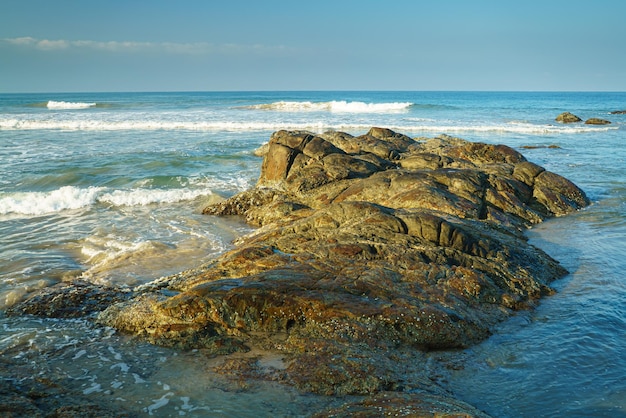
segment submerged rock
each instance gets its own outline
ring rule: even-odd
[[[330,409],[314,415],[315,418],[332,417],[356,417],[360,418],[390,416],[429,417],[470,417],[483,418],[489,416],[484,413],[461,401],[452,398],[427,394],[415,394],[392,392],[383,392],[374,396],[355,402],[348,403],[338,408]]]
[[[82,318],[100,312],[112,304],[125,300],[130,297],[130,293],[121,291],[115,288],[106,288],[80,280],[70,282],[63,282],[54,286],[45,288],[33,293],[31,297],[12,306],[7,311],[7,315],[15,315],[26,314],[44,317],[57,318]]]
[[[30,418],[53,418],[57,417],[70,418],[74,417],[89,418],[130,418],[136,415],[112,406],[105,400],[97,402],[91,401],[84,395],[65,389],[62,385],[40,376],[31,380],[25,378],[16,383],[11,379],[0,379],[0,416],[7,418],[17,417]],[[9,376],[8,372],[2,376]],[[7,371],[0,368],[3,373]]]

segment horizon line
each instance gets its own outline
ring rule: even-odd
[[[422,92],[461,93],[565,93],[626,93],[626,91],[614,90],[500,90],[470,89],[398,89],[301,89],[247,89],[237,90],[225,89],[223,90],[120,90],[97,90],[89,91],[85,90],[65,91],[10,91],[0,92],[0,94],[99,94],[104,93],[108,94],[131,93],[155,94],[168,93],[318,93],[329,92],[360,93],[364,92],[381,93],[418,93]]]

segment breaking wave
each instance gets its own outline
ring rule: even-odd
[[[103,194],[96,199],[100,202],[110,203],[116,206],[141,206],[158,203],[173,203],[183,201],[193,200],[201,196],[212,194],[211,190],[199,189],[195,190],[185,189],[169,189],[165,190],[159,189],[136,189],[132,190],[116,190],[112,192]]]
[[[290,112],[321,112],[325,111],[339,113],[395,113],[407,111],[413,104],[409,102],[369,103],[354,101],[349,102],[345,101],[311,102],[312,101],[279,101],[274,103],[260,104],[243,107],[244,109],[273,111]]]
[[[436,125],[426,124],[422,125],[418,123],[392,127],[409,132],[455,133],[471,133],[475,132],[490,133],[512,133],[533,135],[556,134],[573,134],[593,132],[602,132],[620,129],[616,126],[612,127],[594,127],[587,125],[570,126],[548,125],[525,123],[485,124],[451,125]]]
[[[573,134],[591,132],[605,132],[619,129],[619,126],[561,125],[518,123],[485,124],[477,123],[458,123],[442,124],[433,120],[416,118],[405,118],[401,121],[378,121],[368,120],[348,122],[328,120],[286,121],[207,121],[187,120],[173,121],[153,119],[122,120],[82,119],[61,120],[0,118],[0,130],[59,130],[82,131],[205,131],[242,132],[288,130],[306,130],[319,133],[331,130],[353,132],[365,132],[373,126],[384,126],[402,132],[466,133],[479,132],[503,132],[535,135],[550,134]]]
[[[139,189],[110,191],[105,188],[92,186],[85,188],[81,188],[73,186],[64,186],[50,192],[28,192],[0,195],[0,215],[16,214],[34,216],[55,213],[68,210],[82,209],[98,203],[110,204],[116,206],[141,206],[153,204],[170,203],[193,200],[199,197],[214,194],[210,189]]]
[[[24,192],[0,196],[0,214],[40,215],[68,210],[79,209],[90,205],[94,203],[102,189],[98,187],[80,188],[69,186],[65,186],[49,192]]]
[[[276,123],[253,121],[249,122],[227,121],[206,122],[202,121],[176,121],[154,120],[126,120],[122,121],[110,120],[99,120],[95,119],[89,120],[30,120],[11,118],[9,119],[0,119],[0,129],[13,130],[60,130],[83,131],[152,131],[161,130],[172,131],[176,130],[203,131],[230,131],[234,132],[249,131],[270,131],[282,129],[301,129],[310,130],[329,129],[329,124],[322,122],[310,122],[302,123],[280,122]]]
[[[53,101],[51,100],[47,102],[47,108],[52,109],[84,109],[96,106],[96,103],[73,102],[57,101]]]
[[[450,133],[461,134],[467,132],[505,132],[534,135],[555,134],[573,134],[591,132],[604,132],[620,129],[620,125],[600,126],[579,124],[571,125],[530,123],[522,121],[491,123],[452,121],[448,123],[427,118],[405,116],[400,119],[389,118],[384,113],[372,118],[366,115],[349,120],[334,117],[329,112],[325,116],[290,118],[292,120],[207,120],[200,117],[173,119],[161,118],[157,116],[135,115],[129,118],[82,113],[69,117],[49,119],[30,115],[24,117],[0,116],[0,130],[55,130],[78,131],[187,131],[226,132],[272,132],[278,130],[305,130],[318,133],[330,130],[351,132],[366,132],[373,126],[383,126],[402,132]],[[259,109],[278,110],[283,106],[293,112],[312,112],[325,107],[330,109],[331,103],[347,103],[345,102],[277,102],[263,105],[253,105]],[[399,110],[404,106],[413,106],[409,103],[392,103],[370,104],[350,101],[345,107],[377,109],[377,105],[389,112],[395,104]]]

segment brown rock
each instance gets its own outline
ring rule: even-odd
[[[526,160],[523,155],[508,146],[474,143],[447,136],[418,141],[384,128],[373,128],[365,135],[355,137],[338,131],[317,136],[306,132],[278,131],[271,136],[257,187],[204,209],[206,214],[242,216],[261,229],[239,240],[236,247],[210,263],[143,287],[132,299],[114,304],[99,314],[98,322],[145,338],[153,343],[182,348],[203,348],[214,354],[241,352],[258,346],[281,354],[287,365],[278,378],[275,372],[271,377],[306,391],[332,395],[368,395],[388,391],[418,390],[441,396],[419,364],[421,350],[467,347],[487,337],[495,324],[519,309],[531,308],[539,297],[552,293],[549,283],[567,273],[557,262],[525,240],[522,229],[550,216],[567,214],[589,204],[584,192],[566,179]],[[398,408],[417,408],[434,400],[423,395],[394,394]],[[443,398],[436,400],[454,411],[466,411],[468,407]],[[373,406],[383,398],[372,398]]]
[[[585,124],[600,125],[604,125],[611,124],[611,122],[610,121],[598,118],[590,118],[585,121]]]
[[[588,205],[589,201],[584,192],[571,182],[563,177],[551,172],[543,171],[535,177],[535,186],[533,190],[533,196],[539,204],[543,205],[550,215],[561,216]]]
[[[44,317],[61,318],[81,318],[101,311],[112,304],[128,299],[128,294],[112,288],[105,288],[89,283],[78,280],[71,283],[61,283],[55,286],[44,288],[27,299],[9,308],[6,313],[10,315],[17,315],[26,314]]]
[[[257,188],[207,208],[204,213],[240,215],[263,228],[240,242],[237,247],[207,266],[171,277],[160,285],[178,294],[169,298],[151,293],[108,308],[99,318],[100,323],[143,336],[152,342],[185,348],[202,347],[217,353],[241,351],[262,343],[293,358],[282,377],[302,390],[328,394],[368,394],[394,387],[404,378],[379,356],[405,346],[419,349],[467,347],[489,335],[490,327],[515,310],[531,306],[537,298],[550,293],[549,282],[565,274],[557,262],[525,241],[518,228],[542,221],[547,216],[567,214],[589,203],[583,192],[567,180],[528,161],[518,152],[506,146],[473,143],[446,136],[418,142],[387,129],[375,128],[361,138],[339,133],[325,135],[280,131],[272,135]]]
[[[571,123],[579,122],[583,121],[578,116],[574,115],[569,112],[564,112],[557,116],[556,119],[557,122],[566,123]]]

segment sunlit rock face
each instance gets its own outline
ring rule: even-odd
[[[583,191],[566,179],[526,160],[524,156],[508,146],[474,143],[444,135],[433,139],[416,139],[382,128],[374,128],[358,138],[338,131],[319,135],[298,131],[277,131],[263,150],[262,170],[256,187],[205,209],[204,214],[216,216],[240,216],[260,228],[237,242],[235,248],[210,263],[157,281],[100,312],[98,322],[162,345],[183,348],[202,348],[215,355],[259,349],[282,352],[285,362],[282,370],[252,370],[253,376],[288,382],[301,390],[331,395],[360,394],[421,389],[438,396],[442,395],[424,377],[428,373],[419,364],[426,350],[467,347],[489,336],[491,327],[517,310],[531,307],[539,297],[552,293],[549,283],[567,273],[557,262],[525,240],[523,229],[547,218],[567,214],[590,204]]]
[[[522,230],[551,216],[567,214],[589,204],[584,192],[564,178],[526,160],[522,154],[506,146],[474,143],[446,136],[418,141],[386,129],[374,128],[359,138],[336,132],[320,135],[303,132],[280,131],[273,134],[266,149],[257,187],[204,209],[206,214],[242,216],[260,229],[239,241],[236,248],[203,267],[173,276],[133,300],[113,305],[99,316],[101,322],[124,331],[139,334],[155,343],[186,348],[201,347],[220,353],[247,350],[256,344],[280,350],[286,354],[324,364],[319,357],[346,347],[370,350],[403,346],[426,350],[465,347],[487,337],[492,326],[515,311],[532,305],[536,299],[551,292],[549,283],[566,272],[555,260],[526,242]],[[351,383],[333,383],[327,379],[319,388],[303,377],[302,363],[298,359],[284,372],[304,387],[320,392],[373,392],[385,386],[377,378],[360,388]],[[159,291],[165,289],[178,294],[166,296]],[[366,365],[359,361],[354,371]],[[375,370],[383,363],[370,364]]]

